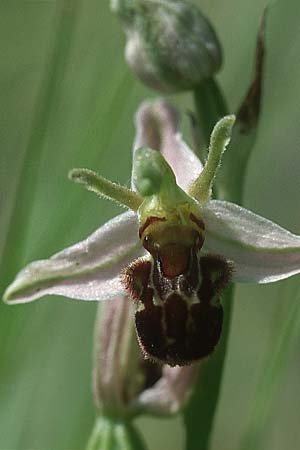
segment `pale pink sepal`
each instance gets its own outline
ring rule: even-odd
[[[168,103],[164,100],[159,100],[152,102],[144,102],[137,111],[135,122],[136,128],[136,134],[134,144],[134,150],[143,147],[149,147],[162,153],[164,157],[175,173],[177,183],[183,190],[187,190],[188,186],[198,177],[203,168],[199,159],[183,140],[179,130],[179,116],[176,110]]]
[[[300,273],[300,236],[294,234],[274,223],[248,210],[230,202],[211,200],[200,211],[205,224],[205,235],[204,250],[217,254],[222,255],[227,259],[232,261],[234,269],[233,276],[233,281],[242,282],[268,283],[280,280],[291,276]]]
[[[73,299],[86,300],[105,300],[124,294],[124,290],[120,280],[120,273],[123,267],[139,256],[143,255],[144,251],[138,239],[138,223],[136,213],[126,212],[109,221],[86,239],[54,255],[50,259],[35,261],[24,268],[5,292],[4,300],[11,304],[29,302],[48,294],[62,295]]]

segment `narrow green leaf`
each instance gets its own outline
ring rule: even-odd
[[[65,0],[57,4],[57,28],[54,33],[55,39],[51,53],[45,65],[44,75],[37,98],[35,109],[32,121],[31,130],[26,149],[21,172],[16,193],[14,207],[11,216],[2,256],[0,269],[2,281],[0,291],[2,293],[6,283],[13,275],[15,271],[15,263],[21,264],[25,250],[27,230],[30,225],[30,220],[34,202],[34,194],[38,180],[38,176],[44,143],[50,118],[54,109],[55,94],[57,90],[57,81],[62,78],[70,50],[78,10],[77,6],[78,0],[73,5],[71,9],[69,6],[69,1]]]
[[[267,353],[266,358],[257,387],[253,405],[252,412],[248,426],[241,443],[240,450],[264,450],[264,431],[267,426],[268,419],[272,410],[273,402],[282,387],[282,380],[287,364],[287,360],[290,355],[291,342],[298,342],[300,335],[300,297],[298,293],[295,297],[288,314],[283,323],[282,329],[278,330],[276,343],[272,343],[272,352]]]
[[[236,123],[233,128],[232,135],[228,150],[224,156],[222,168],[220,175],[216,181],[216,187],[218,198],[237,202],[236,193],[237,185],[241,190],[242,188],[247,168],[256,139],[258,128],[258,124],[261,108],[263,89],[264,61],[265,61],[265,35],[267,8],[266,8],[262,17],[257,39],[254,75],[244,99],[241,104],[236,116]],[[243,193],[239,193],[240,199]]]
[[[110,147],[116,129],[121,120],[126,104],[129,102],[132,95],[132,80],[126,73],[117,86],[107,109],[103,112],[102,98],[95,119],[87,130],[84,130],[84,137],[77,150],[76,154],[84,153],[87,147],[89,150],[89,159],[92,167],[98,167],[105,156],[105,150]],[[70,234],[70,217],[74,217],[74,213],[78,209],[78,205],[85,201],[84,200],[86,193],[82,191],[75,196],[69,197],[64,209],[49,229],[46,238],[44,235],[42,240],[36,243],[36,247],[40,249],[40,252],[46,254],[51,249],[64,244]]]

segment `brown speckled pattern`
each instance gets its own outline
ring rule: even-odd
[[[123,278],[125,286],[136,303],[135,323],[139,342],[145,357],[174,366],[186,365],[205,357],[213,351],[219,340],[222,328],[223,312],[219,299],[222,290],[230,280],[231,272],[231,265],[220,256],[212,255],[201,256],[193,247],[190,251],[188,268],[185,272],[172,278],[167,277],[163,274],[161,261],[157,257],[137,260],[125,269],[123,273]]]

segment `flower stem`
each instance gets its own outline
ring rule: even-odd
[[[212,428],[219,396],[231,320],[231,315],[235,288],[232,284],[227,287],[223,295],[224,320],[221,341],[216,351],[208,361],[203,364],[195,390],[188,405],[184,412],[184,418],[186,426],[186,450],[208,450]],[[215,189],[217,199],[227,200],[241,205],[243,198],[243,186],[248,162],[255,139],[259,116],[262,87],[263,71],[263,58],[264,39],[262,34],[259,38],[256,59],[257,69],[248,93],[237,116],[237,123],[234,128],[229,150],[227,164],[224,160],[224,167]],[[222,95],[221,91],[214,79],[210,79],[195,90],[194,96],[200,128],[207,144],[215,122],[228,113],[225,100]],[[254,116],[250,114],[241,115],[240,111],[252,111],[254,107],[256,112]],[[252,95],[254,91],[258,96]]]
[[[230,327],[234,293],[235,288],[233,284],[230,284],[223,293],[222,300],[224,311],[224,320],[221,339],[219,344],[215,352],[207,361],[203,362],[195,388],[194,392],[184,411],[184,420],[186,428],[186,450],[208,450],[217,406],[219,397]],[[214,79],[210,79],[203,85],[198,87],[194,94],[198,117],[205,140],[209,142],[210,135],[216,122],[221,117],[228,114],[226,106],[226,102],[222,95],[221,91]],[[226,199],[237,203],[241,202],[242,191],[241,186],[235,186],[235,190],[231,190],[231,197]]]
[[[87,446],[85,450],[115,450],[119,449],[126,450],[146,450],[146,448],[142,438],[134,426],[131,422],[116,421],[110,417],[100,416],[96,419],[96,422]]]
[[[228,114],[228,110],[225,99],[217,82],[214,78],[210,78],[201,83],[193,92],[195,106],[198,120],[203,136],[204,142],[208,145],[212,131],[216,123],[224,116]]]
[[[234,285],[230,284],[226,289],[222,297],[224,312],[224,320],[221,339],[215,352],[210,359],[202,365],[194,392],[188,405],[184,412],[184,418],[186,429],[186,450],[207,450],[209,447],[211,433],[218,403],[228,340],[230,327],[234,293]]]
[[[186,430],[186,450],[209,450],[210,441],[216,410],[218,403],[221,385],[229,335],[235,290],[235,285],[231,283],[225,290],[222,296],[222,301],[224,313],[224,320],[220,342],[215,352],[210,359],[203,363],[199,375],[194,392],[184,412],[184,419]],[[231,191],[231,196],[230,200],[237,203],[241,203],[242,197],[242,187],[236,186],[236,189]]]

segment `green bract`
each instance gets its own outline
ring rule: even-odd
[[[133,191],[114,184],[85,169],[77,169],[71,172],[71,178],[85,184],[90,189],[115,200],[133,211],[124,213],[111,220],[86,239],[64,250],[48,259],[34,262],[23,269],[5,292],[4,300],[10,304],[30,302],[48,294],[64,295],[71,298],[85,300],[99,300],[112,299],[124,295],[125,291],[120,279],[120,273],[123,268],[136,258],[146,253],[140,242],[138,230],[141,221],[151,214],[151,208],[161,208],[166,214],[174,210],[179,218],[183,207],[196,212],[205,224],[205,236],[204,245],[201,251],[221,255],[233,264],[233,281],[264,283],[280,280],[300,272],[300,236],[295,235],[272,222],[232,203],[210,199],[212,183],[222,155],[229,138],[234,116],[227,116],[216,125],[211,140],[208,159],[203,170],[200,162],[196,156],[183,142],[178,131],[178,119],[174,110],[163,101],[159,101],[143,105],[137,115],[137,132],[134,151]],[[138,150],[141,146],[149,149]]]

